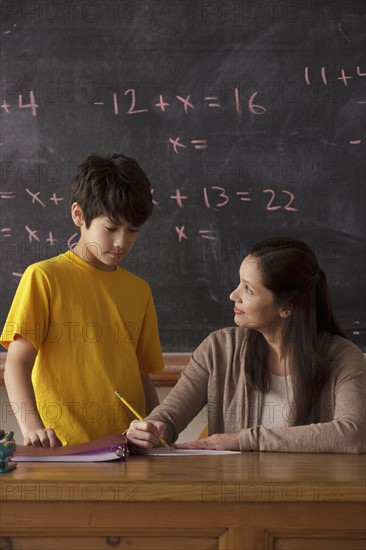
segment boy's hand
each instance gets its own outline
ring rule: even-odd
[[[163,422],[150,420],[146,421],[142,420],[133,420],[127,432],[127,438],[129,447],[139,449],[148,449],[160,445],[159,436],[163,437],[166,429],[166,425]]]
[[[48,428],[36,429],[38,430],[30,431],[24,435],[24,440],[23,444],[28,446],[43,447],[47,448],[52,447],[57,447],[62,446],[61,441],[57,438],[56,434],[53,429]]]

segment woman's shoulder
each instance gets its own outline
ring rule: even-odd
[[[241,328],[235,327],[226,327],[215,331],[209,334],[194,351],[191,357],[194,364],[207,365],[209,369],[217,369],[224,374],[226,365],[231,364],[238,358],[242,358],[245,347],[245,339],[246,331]]]
[[[340,366],[345,365],[359,367],[366,367],[366,362],[365,357],[360,348],[351,341],[339,335],[329,335],[329,345],[327,351],[327,357],[336,365]]]
[[[363,357],[364,355],[360,348],[356,345],[350,340],[341,336],[337,335],[328,335],[329,341],[329,353],[333,355],[337,355],[341,353],[351,353],[357,356]]]
[[[226,328],[219,329],[209,334],[205,340],[206,344],[216,347],[217,346],[229,348],[233,348],[242,347],[246,339],[247,329],[240,327],[224,327]]]

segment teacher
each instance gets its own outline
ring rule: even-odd
[[[366,372],[363,354],[346,336],[336,320],[332,307],[325,273],[320,267],[313,251],[303,242],[287,238],[277,238],[263,241],[254,246],[240,266],[238,287],[229,296],[234,303],[234,319],[237,326],[218,330],[210,334],[194,352],[180,379],[164,401],[143,420],[131,422],[127,435],[131,451],[150,448],[159,444],[158,434],[171,444],[177,439],[179,434],[207,403],[208,414],[208,438],[176,445],[181,448],[254,451],[345,453],[366,453],[365,428]]]

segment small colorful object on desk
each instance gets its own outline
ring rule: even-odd
[[[15,442],[13,438],[14,432],[5,433],[4,430],[0,430],[0,473],[6,473],[16,468],[17,464],[11,461],[14,452],[16,448]]]

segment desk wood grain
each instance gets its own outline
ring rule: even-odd
[[[169,549],[198,549],[239,550],[264,549],[306,550],[310,548],[362,550],[366,545],[365,455],[344,455],[273,453],[243,453],[238,455],[164,458],[130,457],[126,463],[116,462],[92,464],[19,464],[16,470],[0,477],[2,536],[11,541],[12,549],[82,550],[87,548]]]

